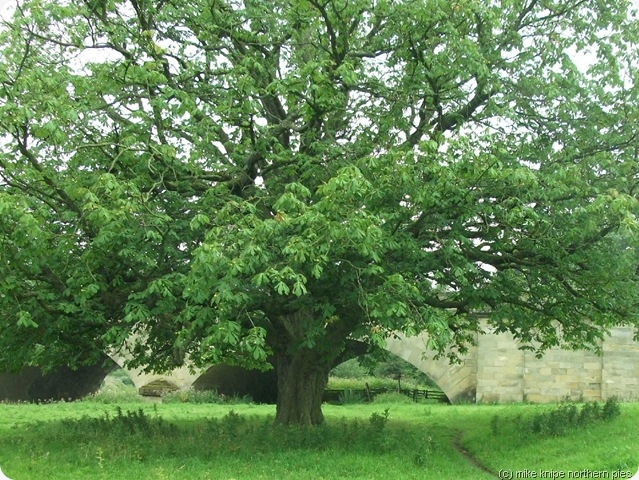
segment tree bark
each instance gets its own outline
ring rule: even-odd
[[[275,424],[291,424],[307,426],[312,426],[322,424],[324,419],[321,407],[324,392],[327,385],[330,366],[307,350],[300,353],[275,355],[275,366],[277,374],[278,390]]]

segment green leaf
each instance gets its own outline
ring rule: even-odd
[[[297,281],[293,286],[293,294],[298,297],[307,294],[307,290],[306,287],[303,282],[299,281]]]
[[[17,314],[18,319],[16,324],[20,327],[25,328],[36,328],[39,326],[32,318],[31,314],[26,311],[19,311]]]
[[[275,289],[278,294],[281,295],[288,295],[290,292],[290,288],[285,282],[281,281],[275,285]]]

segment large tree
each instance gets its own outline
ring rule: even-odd
[[[126,348],[133,364],[162,371],[187,360],[201,366],[222,362],[253,366],[275,365],[278,381],[277,423],[321,424],[321,400],[330,368],[348,354],[353,340],[379,347],[394,332],[427,332],[430,346],[455,357],[480,327],[473,311],[489,311],[489,324],[499,331],[509,331],[539,353],[552,346],[596,348],[612,324],[638,325],[637,205],[639,128],[637,23],[631,18],[628,1],[540,0],[30,0],[19,3],[13,22],[4,26],[0,83],[0,366],[77,364],[93,362],[103,350]]]

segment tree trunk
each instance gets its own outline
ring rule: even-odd
[[[291,424],[309,426],[318,425],[322,423],[324,419],[321,407],[324,392],[327,385],[330,368],[326,363],[307,351],[302,353],[277,355],[275,359],[275,366],[277,374],[278,393],[275,424]]]

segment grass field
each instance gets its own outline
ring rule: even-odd
[[[0,404],[0,468],[11,480],[98,479],[118,480],[145,479],[431,479],[536,478],[629,478],[639,467],[639,404],[620,404],[620,416],[605,420],[594,420],[577,425],[567,425],[563,431],[538,431],[541,424],[547,429],[557,424],[557,405],[471,405],[451,406],[438,404],[380,403],[324,407],[326,425],[315,429],[273,428],[274,407],[266,405],[224,405],[180,403],[154,404],[137,401],[113,404],[84,401],[75,403],[31,404]]]

